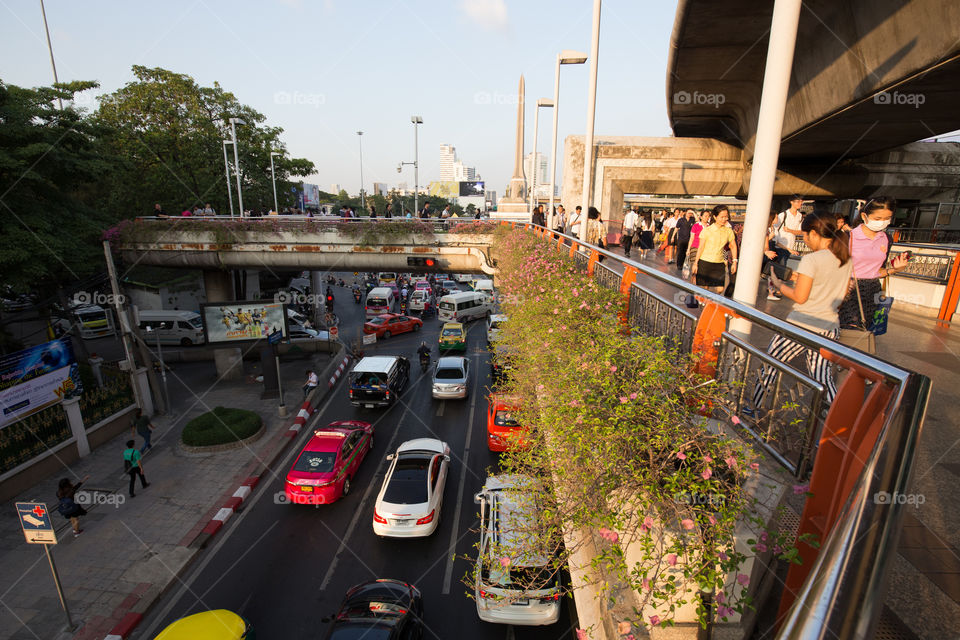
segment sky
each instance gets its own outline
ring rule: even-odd
[[[318,174],[304,179],[327,191],[335,182],[353,194],[360,192],[360,130],[364,187],[370,193],[374,182],[414,184],[412,166],[397,174],[397,163],[414,161],[413,114],[424,118],[419,128],[420,186],[439,179],[439,146],[452,143],[464,165],[475,167],[487,185],[501,197],[513,172],[517,93],[521,73],[526,83],[525,154],[533,148],[534,105],[538,98],[552,98],[556,54],[563,49],[590,52],[593,0],[349,0],[262,0],[258,1],[174,0],[160,2],[44,0],[59,80],[96,80],[101,86],[77,101],[95,108],[94,96],[116,90],[133,80],[131,66],[160,67],[193,77],[201,87],[219,84],[265,116],[269,125],[281,127],[288,155],[313,160]],[[669,136],[665,91],[666,59],[677,3],[605,0],[602,6],[595,133],[601,135]],[[39,0],[0,0],[0,78],[7,84],[31,87],[53,84],[52,73]],[[564,137],[586,131],[589,64],[561,67],[557,174],[560,185]],[[552,110],[541,109],[537,150],[550,153]]]

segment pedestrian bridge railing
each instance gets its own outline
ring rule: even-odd
[[[809,480],[809,490],[797,534],[812,534],[822,543],[819,549],[797,542],[804,563],[791,566],[780,605],[778,639],[871,638],[883,605],[891,556],[895,555],[904,505],[896,500],[876,500],[876,495],[906,495],[931,381],[926,377],[820,336],[745,304],[714,294],[673,276],[564,235],[531,224],[507,222],[528,229],[571,257],[576,265],[602,285],[623,294],[622,319],[636,331],[671,338],[679,354],[692,354],[698,372],[724,383],[730,391],[721,412],[738,417],[740,435],[775,459],[801,483]],[[773,359],[764,351],[768,339],[777,333],[832,362],[839,382],[836,399],[828,405],[824,386],[807,375],[802,356],[797,358],[802,369]],[[762,405],[750,417],[743,412],[763,364],[775,370]],[[733,317],[750,327],[749,333],[732,331],[729,325]],[[697,310],[686,307],[691,296],[698,301]]]

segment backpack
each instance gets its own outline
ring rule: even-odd
[[[78,515],[79,505],[77,505],[72,497],[67,496],[59,498],[59,504],[56,510],[65,518],[69,518]]]

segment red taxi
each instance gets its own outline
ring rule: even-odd
[[[352,480],[369,450],[373,448],[374,427],[371,423],[359,421],[337,421],[317,430],[297,458],[286,477],[285,493],[290,502],[297,504],[330,504],[349,493]]]
[[[489,451],[500,452],[519,448],[526,449],[530,447],[530,441],[524,437],[524,428],[518,423],[518,417],[520,406],[520,401],[517,397],[490,394],[488,401],[487,426],[487,439]]]
[[[376,334],[378,339],[387,338],[397,334],[413,331],[419,331],[423,323],[420,319],[396,314],[382,314],[367,321],[363,326],[363,333],[368,334]]]

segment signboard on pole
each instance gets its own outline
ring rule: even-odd
[[[287,336],[287,318],[283,303],[261,301],[218,302],[201,305],[201,313],[206,340],[208,344],[243,343],[266,338],[276,331],[282,332],[282,338]]]
[[[46,504],[38,502],[17,502],[16,504],[21,524],[27,543],[34,544],[57,544],[56,534]]]
[[[66,337],[0,357],[0,427],[60,402],[64,397],[82,392],[78,366],[75,359],[70,338]]]
[[[319,186],[314,184],[303,183],[303,202],[304,208],[310,207],[315,208],[319,207]]]

